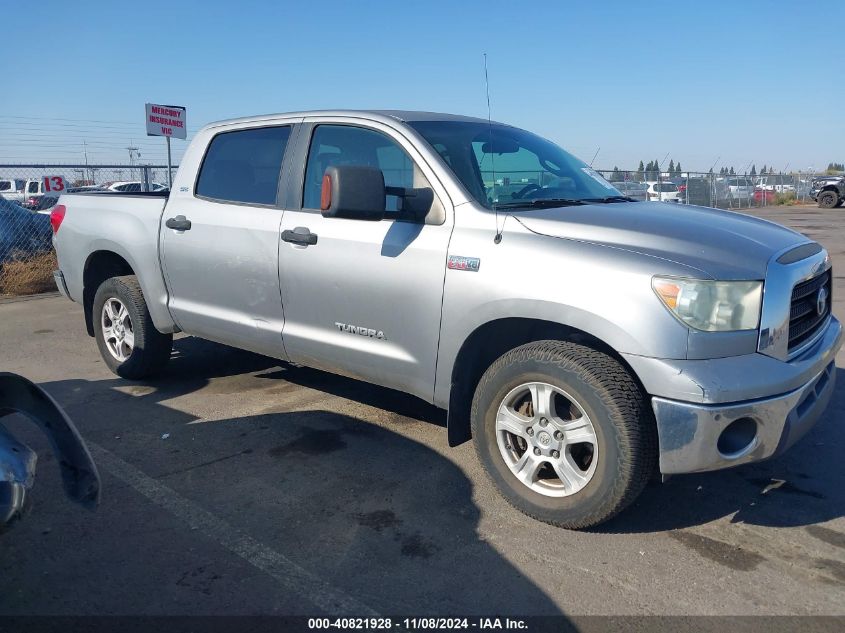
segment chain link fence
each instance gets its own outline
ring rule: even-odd
[[[642,170],[628,171],[614,170],[596,170],[624,194],[639,200],[661,201],[737,210],[776,205],[810,204],[814,202],[810,195],[813,178],[820,174],[809,172],[773,173],[758,174],[754,173],[731,174],[704,172],[680,172],[674,173]]]
[[[168,166],[131,164],[94,165],[62,164],[25,164],[21,165],[0,165],[0,297],[28,295],[57,290],[51,273],[58,267],[52,245],[52,232],[49,215],[59,197],[53,192],[45,191],[44,177],[61,176],[69,193],[93,190],[108,190],[126,193],[167,189],[169,185]]]
[[[50,176],[62,176],[70,193],[95,189],[128,193],[166,189],[169,185],[168,168],[164,165],[118,164],[103,165],[71,164],[0,165],[0,296],[32,294],[55,290],[52,273],[57,266],[51,242],[50,212],[58,198],[43,190],[43,178]],[[597,171],[625,195],[636,199],[696,205],[738,210],[781,204],[808,204],[813,202],[810,196],[814,172],[725,174],[696,172],[676,172],[614,169]],[[511,187],[517,190],[528,185],[544,186],[544,172],[503,173],[496,171],[497,189]]]

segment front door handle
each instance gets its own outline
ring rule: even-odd
[[[178,215],[168,219],[165,224],[167,228],[182,231],[190,230],[192,225],[190,220],[186,219],[185,215]]]
[[[317,244],[318,238],[317,234],[311,233],[307,227],[296,227],[295,229],[283,231],[281,237],[283,241],[305,246]]]

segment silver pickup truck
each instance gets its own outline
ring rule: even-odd
[[[212,124],[199,131],[187,150],[169,193],[63,195],[51,216],[59,265],[55,280],[64,295],[83,305],[87,328],[111,370],[128,379],[141,379],[161,369],[171,354],[172,334],[177,331],[404,391],[448,410],[448,439],[454,446],[472,437],[481,463],[502,495],[518,509],[542,521],[578,529],[606,521],[634,500],[652,476],[712,470],[765,459],[784,451],[817,422],[833,391],[841,325],[831,312],[831,262],[825,249],[800,234],[760,219],[708,208],[630,201],[588,166],[549,141],[519,128],[474,118],[422,112],[317,111],[245,118]]]

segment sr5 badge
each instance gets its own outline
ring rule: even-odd
[[[455,255],[449,255],[447,262],[447,267],[448,269],[478,272],[480,267],[480,258],[459,256]]]

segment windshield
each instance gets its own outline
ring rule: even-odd
[[[517,128],[483,122],[447,121],[419,121],[408,123],[435,149],[474,198],[485,207],[492,208],[496,205],[519,206],[524,202],[527,207],[537,200],[591,200],[619,196],[620,192],[587,165],[546,139]]]

